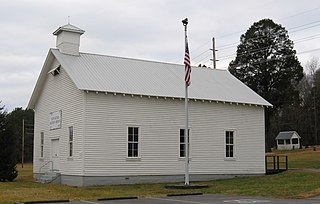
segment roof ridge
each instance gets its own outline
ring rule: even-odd
[[[144,62],[148,62],[161,64],[172,65],[183,66],[183,64],[180,64],[168,62],[164,62],[152,60],[143,59],[135,58],[126,57],[110,55],[94,53],[84,52],[79,52],[80,56],[82,54],[87,55],[91,55],[104,57],[108,57],[121,59],[137,61]],[[222,71],[228,71],[225,69],[215,69],[208,67],[204,67],[192,66],[192,68],[203,69],[209,70]],[[57,50],[59,49],[53,48],[50,49]]]
[[[293,130],[291,131],[280,131],[279,133],[292,132],[297,132]]]
[[[122,59],[137,61],[149,62],[156,63],[165,64],[176,65],[181,66],[184,64],[180,64],[174,63],[164,62],[152,60],[141,59],[135,58],[126,57],[118,56],[110,55],[102,54],[92,53],[84,52],[80,52],[80,54],[90,55],[94,55],[99,56],[108,57]]]

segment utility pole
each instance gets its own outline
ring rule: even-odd
[[[212,41],[212,49],[210,49],[213,53],[213,58],[211,59],[213,62],[213,68],[216,69],[216,61],[218,61],[216,58],[216,51],[219,51],[215,49],[215,39],[213,36]]]
[[[24,142],[25,128],[25,121],[23,118],[22,123],[22,146],[21,159],[22,167],[23,169],[24,161]]]

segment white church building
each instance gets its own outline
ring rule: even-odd
[[[28,105],[35,113],[34,152],[33,170],[35,178],[50,170],[58,173],[61,184],[78,186],[157,182],[171,182],[184,180],[185,145],[184,136],[185,115],[184,106],[184,65],[174,64],[79,52],[80,38],[84,31],[72,25],[68,24],[57,29],[53,34],[57,36],[56,47],[49,50]],[[191,79],[192,83],[189,87],[190,172],[190,181],[203,180],[251,175],[260,175],[265,173],[265,138],[264,109],[272,105],[265,100],[225,70],[197,67],[192,67]]]

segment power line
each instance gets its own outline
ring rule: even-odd
[[[307,13],[309,13],[313,11],[318,10],[320,9],[320,7],[316,7],[318,8],[315,8],[308,10],[300,12],[290,16],[278,19],[278,21],[283,20],[297,16]]]
[[[290,30],[292,30],[306,26],[311,25],[317,23],[318,23],[318,24],[311,26],[310,26],[306,28],[296,30],[291,32],[292,33],[304,30],[318,26],[320,26],[320,20],[318,21],[316,21],[309,23],[294,27],[288,29],[287,28],[288,34]],[[233,42],[235,43],[231,43],[224,45],[223,45],[217,48],[217,49],[221,50],[226,49],[225,47],[229,48],[230,46],[235,47],[231,45],[236,45],[240,42]],[[266,37],[267,36],[259,36],[257,37],[245,39],[248,40],[246,41],[259,39]]]
[[[209,40],[207,41],[200,46],[193,50],[191,51],[194,52],[198,50],[208,44],[211,40]]]
[[[211,50],[208,49],[206,50],[195,57],[192,59],[195,60],[196,59],[205,53]]]
[[[319,21],[315,21],[301,25],[293,27],[289,29],[288,28],[288,32],[293,33],[309,29],[315,27],[320,26],[320,19]],[[316,35],[307,37],[293,41],[295,44],[318,38],[318,34]],[[240,43],[236,42],[233,42],[235,43],[230,43],[217,48],[219,50],[224,50],[233,48],[238,44]],[[232,58],[236,56],[236,54],[228,54],[230,55],[226,55],[219,58],[220,61],[226,60]],[[259,37],[250,38],[246,39],[247,41],[261,39],[269,36],[257,36]],[[261,51],[267,48],[261,48],[261,50],[257,50],[257,52]],[[201,60],[200,62],[196,62],[198,63],[202,62]],[[306,27],[307,26],[309,27]],[[300,28],[302,29],[299,29]],[[291,31],[292,30],[294,31]],[[299,40],[301,41],[298,41]],[[296,41],[298,42],[295,42]]]
[[[297,53],[297,55],[302,54],[313,52],[315,52],[320,51],[320,48],[316,48],[318,49],[307,50],[302,52]]]
[[[310,25],[317,23],[319,23],[320,21],[319,19],[318,21],[316,21],[309,23],[294,27],[289,28],[288,30],[292,30],[302,27]]]
[[[256,62],[250,63],[250,65],[265,63],[265,62],[270,61],[279,60],[279,58],[273,58],[269,59],[263,60]],[[296,53],[296,55],[299,55],[307,53],[320,51],[320,48],[316,48],[318,49],[313,49],[304,51],[302,52]],[[292,55],[285,55],[287,56],[283,56],[280,58],[285,58],[292,57]],[[224,66],[226,67],[220,67],[223,68],[228,68],[228,66]]]
[[[198,64],[203,61],[209,58],[212,54],[210,52],[210,54],[206,56],[197,62],[193,64]]]
[[[278,19],[275,20],[278,21],[290,18],[301,15],[307,13],[317,10],[319,10],[320,8],[320,7],[316,7],[318,8],[315,8],[308,10],[297,13],[296,14],[285,17]],[[240,34],[245,32],[247,30],[243,30],[236,32],[221,36],[219,36],[220,39],[223,38],[237,34]]]
[[[297,26],[287,29],[288,31],[290,30],[299,29],[297,30],[289,32],[292,33],[304,30],[315,27],[320,25],[320,24],[320,21],[315,21],[313,22],[312,22],[298,26]],[[293,15],[292,15],[278,19],[277,21],[291,18],[297,16],[298,16],[315,11],[320,9],[320,7],[316,7],[318,8],[315,8],[300,12]],[[230,49],[236,46],[240,42],[233,42],[235,43],[231,43],[223,45],[217,48],[217,49],[222,50]],[[206,45],[211,41],[209,40],[207,41],[195,49],[190,51],[192,52],[190,53],[197,53],[197,51]],[[219,37],[220,39],[223,38],[236,34],[237,34],[245,32],[244,30],[240,31],[229,34],[222,36]],[[196,56],[195,58],[196,58],[202,55],[209,50],[206,50]],[[304,27],[310,25],[312,25],[313,26],[310,26],[306,28],[298,29],[299,28]],[[313,25],[311,24],[315,24],[317,25]],[[319,23],[319,24],[317,24],[315,23]],[[252,39],[254,39],[253,37]]]
[[[269,48],[271,47],[269,46],[265,47],[264,47],[252,50],[250,52],[246,53],[242,53],[238,55],[236,54],[232,54],[223,56],[218,59],[220,60],[224,60],[232,58],[236,56],[244,56],[248,54],[252,54],[257,53],[261,51],[265,51]],[[320,37],[320,34],[315,34],[317,35],[314,35],[298,39],[293,41],[293,43],[297,44],[303,42],[315,39]],[[276,45],[282,45],[278,43],[274,45],[278,46]]]

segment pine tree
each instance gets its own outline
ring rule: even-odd
[[[16,154],[15,156],[16,148],[16,139],[13,135],[13,130],[12,126],[7,123],[7,113],[4,109],[4,106],[0,106],[0,180],[1,182],[8,181],[12,181],[17,177],[18,173],[16,169]]]
[[[17,160],[17,161],[21,161],[22,143],[22,122],[24,119],[24,162],[32,162],[33,160],[33,134],[34,114],[33,110],[29,110],[23,109],[21,107],[17,107],[19,108],[16,108],[7,115],[7,120],[9,125],[13,126],[13,135],[17,140],[18,141],[17,146],[17,150],[18,154],[16,154]]]
[[[274,135],[270,135],[270,125],[271,117],[284,106],[291,106],[295,104],[299,101],[299,92],[297,88],[299,82],[303,76],[303,69],[298,60],[294,49],[293,48],[293,42],[289,39],[288,32],[280,25],[275,23],[270,19],[264,19],[256,22],[247,30],[245,34],[241,35],[240,44],[238,45],[236,58],[229,65],[229,72],[235,76],[268,101],[273,104],[273,108],[266,109],[265,117],[266,133],[266,142],[269,148],[274,142]]]

